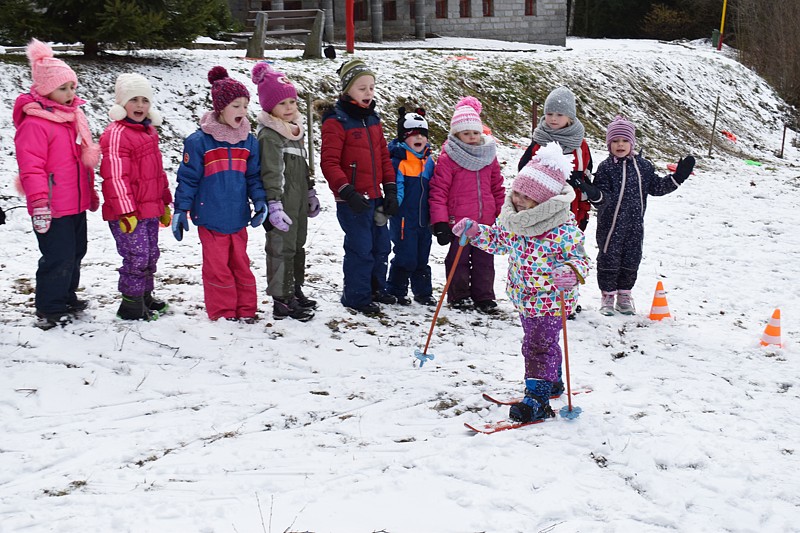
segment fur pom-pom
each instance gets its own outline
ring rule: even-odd
[[[112,120],[117,121],[122,120],[127,117],[127,112],[123,107],[118,104],[114,104],[109,110],[109,116]]]
[[[229,77],[227,70],[221,66],[214,66],[208,73],[207,77],[209,82],[213,85],[213,83],[219,80]]]
[[[462,98],[456,105],[455,108],[457,109],[463,106],[468,106],[472,108],[480,115],[482,109],[482,105],[478,99],[471,96]]]
[[[273,72],[273,70],[269,63],[263,61],[258,63],[254,66],[252,72],[251,77],[252,83],[259,84],[264,77],[268,74]]]
[[[53,51],[48,45],[34,38],[28,45],[26,49],[26,53],[31,65],[43,60],[53,58]]]
[[[162,125],[163,121],[161,114],[156,110],[151,107],[150,111],[147,116],[150,118],[152,126],[157,127]]]
[[[574,157],[572,153],[568,154],[564,154],[560,145],[556,142],[551,142],[546,145],[541,147],[534,156],[531,161],[536,162],[544,166],[551,168],[560,172],[567,177],[572,173]]]

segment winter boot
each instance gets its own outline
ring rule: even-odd
[[[35,324],[36,327],[43,330],[48,330],[58,326],[64,326],[72,322],[74,317],[70,312],[54,313],[47,313],[39,311],[36,311],[37,320]]]
[[[302,290],[302,285],[298,284],[295,284],[294,289],[295,298],[300,306],[307,309],[316,309],[317,305],[317,301],[309,298],[305,296]]]
[[[397,297],[382,291],[375,291],[373,294],[373,302],[376,302],[382,304],[392,305],[397,303]]]
[[[617,297],[616,301],[615,310],[622,314],[627,315],[634,315],[636,311],[630,290],[619,290],[617,293]]]
[[[297,298],[285,299],[278,298],[274,298],[273,311],[273,315],[276,320],[280,320],[288,317],[303,322],[305,322],[313,318],[315,314],[311,309],[302,307]]]
[[[152,292],[149,291],[144,293],[144,304],[146,308],[150,311],[159,315],[161,315],[165,313],[169,307],[168,303],[158,300],[153,297]]]
[[[602,291],[601,301],[601,305],[599,310],[600,314],[607,316],[612,316],[614,313],[614,301],[618,291]]]
[[[83,311],[88,308],[89,302],[86,300],[76,299],[74,301],[67,304],[67,311],[72,314],[79,313]]]
[[[525,398],[519,403],[514,404],[510,407],[509,416],[512,420],[519,422],[530,422],[544,419],[555,416],[549,405],[549,399],[552,388],[552,383],[548,381],[539,379],[525,379],[526,388],[525,393]]]
[[[143,296],[131,296],[123,294],[121,304],[117,312],[117,317],[124,320],[152,320],[156,318],[145,305]]]
[[[475,302],[475,309],[479,312],[483,314],[492,315],[497,313],[498,311],[496,302],[492,300],[484,300]]]
[[[564,383],[562,379],[562,370],[560,365],[557,372],[558,377],[557,381],[552,383],[552,387],[550,395],[551,399],[560,397],[564,393],[565,389]]]
[[[434,307],[438,305],[438,300],[434,299],[432,295],[428,295],[424,296],[415,296],[414,299],[416,302],[422,305]]]

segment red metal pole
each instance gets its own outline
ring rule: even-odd
[[[346,51],[351,54],[354,53],[354,36],[355,32],[354,21],[354,0],[346,0],[345,11],[346,42]]]
[[[567,335],[567,318],[564,291],[560,289],[559,293],[560,305],[562,320],[564,351],[564,364],[567,389],[568,407],[569,412],[573,411],[571,396],[572,398],[571,389],[570,371]]]

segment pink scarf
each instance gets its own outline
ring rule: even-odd
[[[23,104],[22,111],[29,116],[34,116],[58,123],[75,122],[81,143],[81,159],[84,164],[92,168],[96,167],[100,158],[100,147],[93,141],[87,118],[80,107],[87,102],[76,96],[70,106],[63,105],[31,91],[23,97],[30,97],[30,101]]]
[[[218,121],[218,113],[210,111],[203,115],[200,124],[202,131],[212,136],[216,141],[236,144],[246,139],[250,133],[251,129],[250,123],[247,119],[243,120],[238,128],[234,128]]]

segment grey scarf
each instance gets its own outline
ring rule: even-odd
[[[514,234],[533,237],[540,235],[565,223],[569,220],[571,215],[570,206],[575,197],[575,192],[571,186],[566,185],[559,194],[549,200],[530,209],[517,211],[511,199],[513,190],[508,191],[500,214],[497,222]]]
[[[492,137],[484,135],[482,137],[483,142],[479,145],[469,145],[461,141],[450,133],[443,147],[444,150],[457,165],[468,170],[477,171],[491,164],[496,159],[496,144]]]
[[[544,115],[540,120],[533,134],[533,142],[542,146],[554,141],[559,143],[562,148],[563,153],[567,154],[576,150],[580,147],[585,135],[585,129],[582,123],[577,119],[570,125],[560,129],[554,129],[547,125]]]

